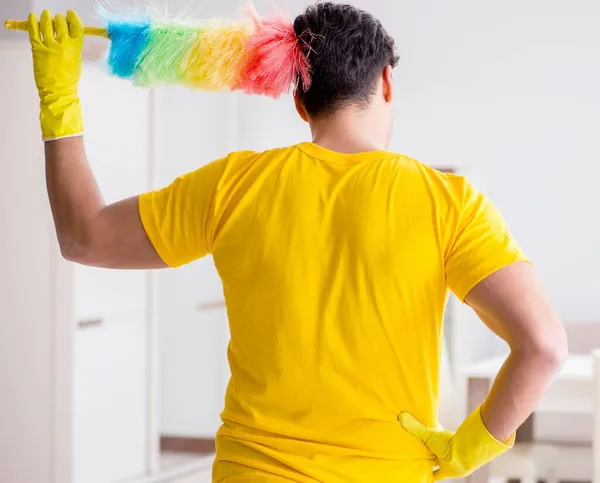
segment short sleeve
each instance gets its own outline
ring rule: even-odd
[[[148,237],[161,259],[170,267],[176,267],[189,263],[210,253],[212,244],[214,220],[212,214],[213,200],[224,169],[225,159],[221,159],[177,178],[168,187],[142,194],[139,198],[139,211],[141,220]]]
[[[472,288],[494,272],[513,263],[521,261],[530,262],[512,235],[499,211],[487,197],[478,191],[464,177],[455,177],[452,194],[453,214],[449,219],[454,220],[449,228],[453,231],[450,237],[450,245],[446,252],[446,275],[448,286],[459,299],[463,302]]]

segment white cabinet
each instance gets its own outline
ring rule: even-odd
[[[26,483],[115,483],[148,473],[154,465],[158,438],[154,425],[154,342],[152,294],[153,272],[100,270],[76,266],[61,259],[50,214],[44,180],[44,157],[38,118],[39,110],[31,69],[31,51],[25,36],[15,36],[15,41],[0,41],[0,68],[7,67],[0,81],[0,104],[7,115],[0,117],[0,250],[6,255],[0,275],[0,366],[0,481]],[[84,113],[86,152],[106,200],[110,202],[147,190],[151,184],[151,92],[107,76],[100,67],[85,65],[80,91]]]
[[[97,66],[86,66],[80,85],[80,95],[84,113],[86,153],[106,202],[111,203],[146,191],[149,187],[150,163],[151,158],[149,140],[150,113],[149,90],[132,88],[127,82],[110,77]],[[136,315],[146,311],[146,273],[139,271],[116,271],[77,266],[75,270],[75,316],[78,321],[113,315]]]
[[[202,438],[213,438],[221,423],[220,414],[223,410],[225,390],[227,379],[225,372],[227,367],[226,346],[228,341],[226,337],[227,317],[225,308],[214,302],[223,299],[221,287],[210,257],[184,267],[161,273],[158,280],[159,286],[158,316],[160,335],[160,385],[161,408],[160,428],[163,435]]]
[[[107,317],[94,324],[81,326],[75,335],[74,416],[74,482],[79,483],[109,483],[144,474],[146,461],[147,387],[146,380],[146,357],[145,353],[146,323],[143,316],[131,317]]]
[[[151,386],[148,369],[151,334],[151,306],[148,297],[152,274],[144,271],[106,270],[80,266],[74,266],[73,309],[75,326],[73,370],[73,483],[112,483],[146,474],[150,466],[149,442],[151,438],[150,415]],[[106,202],[111,203],[148,190],[151,158],[150,151],[150,94],[148,90],[134,88],[126,82],[109,77],[99,67],[87,66],[80,85],[80,94],[84,112],[86,153]]]
[[[52,446],[53,424],[53,322],[54,291],[51,284],[54,278],[54,257],[56,252],[44,184],[43,147],[40,141],[37,95],[31,73],[31,53],[27,42],[0,41],[0,104],[4,113],[0,118],[0,249],[3,259],[0,275],[0,403],[0,482],[46,483],[50,481],[53,468]]]
[[[146,311],[146,282],[147,274],[141,271],[116,271],[100,269],[89,267],[76,267],[74,275],[75,279],[75,291],[76,295],[74,303],[75,317],[77,322],[113,315],[135,315]]]
[[[179,269],[160,272],[157,277],[160,375],[160,430],[164,435],[198,438],[213,438],[221,422],[219,413],[223,410],[225,389],[229,376],[226,354],[228,340],[227,317],[223,302],[222,285],[210,256]],[[182,89],[168,89],[161,92],[158,117],[164,130],[157,154],[157,178],[159,186],[165,186],[178,176],[196,169],[235,150],[234,139],[236,132],[236,96],[226,93],[207,93]],[[194,123],[185,123],[185,119],[194,119]]]

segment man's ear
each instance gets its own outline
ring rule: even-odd
[[[303,104],[297,91],[294,94],[294,98],[296,109],[299,115],[302,119],[303,121],[308,122],[308,116],[305,108]]]
[[[383,87],[383,92],[384,98],[387,103],[391,103],[393,100],[393,88],[392,67],[390,66],[386,66],[382,73]]]

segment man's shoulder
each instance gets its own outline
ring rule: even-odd
[[[466,177],[462,175],[455,173],[453,169],[442,165],[438,166],[434,164],[424,162],[405,154],[398,153],[395,158],[399,168],[405,172],[409,172],[421,178],[429,183],[433,183],[440,186],[449,188],[460,185],[466,182]]]
[[[265,150],[258,150],[244,149],[231,152],[226,157],[226,159],[232,162],[240,162],[242,163],[255,161],[261,159],[277,158],[283,155],[289,154],[295,150],[297,146],[286,146],[282,147],[277,147]]]

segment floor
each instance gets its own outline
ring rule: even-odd
[[[171,471],[173,476],[162,480],[163,482],[180,483],[211,483],[211,471],[213,458],[204,456],[179,454],[163,454],[161,457],[161,470]]]
[[[173,481],[173,483],[211,483],[211,477],[210,470],[206,470],[204,471],[200,471],[196,473],[183,478],[178,479]]]
[[[193,454],[177,453],[162,453],[160,459],[160,471],[167,471],[181,466],[190,463],[199,461],[208,462],[207,458],[199,456]]]
[[[160,461],[160,471],[156,474],[139,479],[134,480],[135,483],[211,483],[211,474],[213,457],[190,454],[172,453],[162,453]]]

